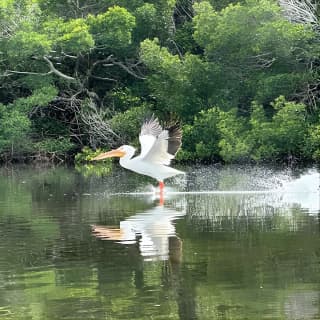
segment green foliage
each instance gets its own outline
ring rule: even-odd
[[[308,125],[305,116],[306,114],[305,105],[285,101],[284,97],[279,97],[272,105],[275,113],[271,119],[268,119],[265,115],[262,106],[256,105],[253,106],[253,111],[250,122],[252,127],[249,137],[252,147],[252,158],[259,161],[264,160],[278,160],[282,158],[300,158],[302,154],[302,149],[307,135]]]
[[[136,9],[134,13],[135,17],[136,17],[137,25],[134,31],[134,34],[136,39],[141,41],[141,40],[155,36],[156,32],[157,16],[157,11],[155,5],[151,3],[144,3],[144,4]]]
[[[306,108],[304,104],[285,101],[284,97],[279,97],[272,105],[276,112],[272,120],[274,129],[276,133],[275,138],[274,136],[275,142],[279,149],[282,154],[293,155],[300,155],[299,154],[304,143],[306,132],[307,134],[308,125],[306,122]]]
[[[193,125],[185,125],[183,128],[183,151],[179,158],[181,160],[196,160],[221,159],[226,162],[236,162],[253,161],[257,162],[266,161],[273,161],[271,162],[286,160],[291,161],[305,157],[309,158],[318,159],[319,147],[319,129],[317,124],[311,126],[306,118],[306,106],[300,103],[288,102],[282,97],[278,97],[271,105],[272,111],[267,115],[262,105],[254,103],[250,117],[238,116],[236,108],[229,111],[223,111],[218,108],[213,108],[199,113],[194,119]]]
[[[13,0],[0,0],[0,18],[1,34],[7,35],[9,33],[13,34],[18,31],[25,30],[29,27],[33,25],[37,25],[40,19],[42,13],[38,1],[20,0],[19,1]]]
[[[182,0],[89,0],[84,4],[60,0],[2,0],[0,4],[0,121],[0,154],[2,158],[15,154],[34,156],[38,153],[73,153],[84,145],[98,146],[107,143],[114,145],[126,143],[137,145],[141,122],[149,114],[154,113],[164,120],[175,118],[183,122],[183,148],[176,158],[182,160],[226,161],[280,161],[284,159],[319,159],[318,131],[319,121],[317,117],[319,101],[317,86],[319,70],[319,54],[318,31],[307,24],[292,23],[286,19],[278,3],[273,0],[214,0],[193,2]],[[100,130],[108,130],[109,123],[116,135],[111,134],[111,142],[99,137]]]
[[[140,132],[140,128],[146,116],[146,112],[147,110],[146,105],[140,105],[142,106],[133,107],[122,113],[116,114],[111,120],[111,126],[114,131],[120,136],[123,143],[128,143],[130,142],[138,146],[138,137]]]
[[[288,102],[283,97],[279,97],[272,105],[275,114],[270,118],[267,117],[261,105],[253,105],[253,111],[250,120],[251,128],[247,135],[249,143],[251,146],[251,156],[254,161],[262,161],[266,160],[271,161],[277,161],[284,159],[292,160],[296,158],[301,158],[303,154],[303,150],[308,134],[308,122],[306,122],[306,109],[305,105],[292,102]]]
[[[211,0],[209,1],[212,6],[215,10],[220,10],[226,7],[231,4],[235,4],[240,3],[242,4],[246,2],[245,0]]]
[[[292,72],[293,73],[285,73],[281,74],[269,75],[261,74],[260,79],[257,80],[257,89],[256,93],[255,100],[260,103],[265,104],[276,98],[281,95],[288,96],[294,92],[297,92],[304,84],[310,80],[311,75],[307,74],[296,73]]]
[[[201,58],[192,54],[186,54],[185,58],[182,62],[178,55],[172,55],[167,48],[160,47],[157,39],[153,40],[146,40],[141,43],[141,58],[151,69],[157,71],[149,79],[149,85],[160,104],[162,111],[177,113],[184,120],[191,120],[195,114],[205,108],[210,101],[207,100],[208,94],[207,90],[210,77],[208,73],[208,64],[201,61]]]
[[[314,81],[316,75],[306,68],[306,63],[313,55],[312,41],[316,37],[312,30],[304,25],[292,24],[284,19],[278,5],[271,1],[249,1],[244,4],[237,4],[228,6],[219,12],[214,10],[208,1],[194,4],[196,14],[193,20],[194,28],[193,38],[203,50],[195,50],[196,46],[187,40],[186,50],[194,48],[196,54],[187,54],[183,55],[173,54],[165,47],[161,47],[157,40],[146,40],[141,43],[141,59],[153,71],[148,80],[149,86],[162,108],[169,108],[177,112],[184,120],[191,122],[193,118],[199,111],[207,109],[215,104],[226,111],[235,107],[249,113],[252,99],[267,105],[277,97],[284,94],[288,97],[292,97],[308,83]],[[296,48],[305,47],[305,51]]]
[[[247,127],[246,120],[242,117],[237,116],[237,112],[236,109],[231,109],[229,112],[220,111],[219,118],[219,122],[217,126],[221,137],[220,142],[219,140],[220,155],[224,161],[228,162],[248,160],[250,153],[250,148],[246,141]]]
[[[115,6],[108,9],[107,12],[94,16],[90,15],[87,19],[91,31],[97,43],[97,44],[106,46],[112,50],[119,50],[123,49],[127,47],[131,44],[131,34],[133,29],[135,25],[135,17],[127,10],[118,6]]]
[[[136,107],[142,104],[141,98],[135,96],[129,88],[122,88],[120,89],[116,89],[112,91],[109,95],[110,103],[115,106],[118,112],[122,112],[127,110],[133,107]]]
[[[77,54],[80,52],[85,52],[89,50],[94,47],[94,41],[92,36],[89,32],[89,27],[84,19],[80,18],[70,20],[65,22],[60,18],[50,20],[44,24],[44,31],[51,40],[53,44],[53,48],[62,52],[72,54]]]
[[[153,5],[156,10],[156,16],[153,20],[153,24],[152,28],[155,33],[147,35],[150,36],[157,37],[161,43],[165,43],[169,40],[172,35],[173,28],[172,19],[174,14],[175,8],[176,0],[151,0],[143,2],[148,3]],[[143,15],[137,15],[137,18],[143,18],[149,13],[153,14],[154,10],[144,4],[145,5],[141,5],[144,11]],[[146,30],[151,25],[147,24],[145,30],[146,35]],[[138,20],[137,23],[139,25],[144,22],[142,20],[140,24]],[[140,41],[144,40],[144,38],[141,38]],[[151,23],[150,18],[147,18]],[[138,11],[140,10],[135,9]]]
[[[213,59],[219,56],[222,60],[244,62],[249,58],[261,54],[266,54],[272,57],[285,58],[289,58],[293,51],[290,46],[300,43],[306,43],[314,37],[312,31],[304,26],[299,24],[292,24],[283,18],[281,14],[280,7],[274,2],[266,0],[257,2],[253,1],[249,1],[244,5],[238,4],[229,6],[225,8],[220,12],[214,11],[208,2],[203,2],[195,4],[195,9],[197,13],[195,17],[195,31],[194,35],[195,39],[201,46],[205,48],[208,58]]]
[[[29,74],[31,75],[26,75],[18,79],[17,78],[17,83],[19,83],[21,87],[22,87],[31,92],[32,92],[37,89],[42,90],[45,88],[55,87],[55,92],[54,96],[57,96],[58,92],[57,88],[53,85],[53,79],[52,75],[45,75],[40,77],[37,75]],[[50,91],[47,96],[51,96]]]
[[[307,135],[306,142],[303,148],[304,152],[304,154],[308,156],[315,161],[319,163],[320,163],[320,124],[316,124],[318,125],[313,125],[309,127],[308,133]]]
[[[35,144],[35,148],[41,153],[45,153],[43,154],[49,153],[59,155],[63,155],[71,151],[75,146],[70,140],[69,138],[61,137],[55,139],[49,138],[40,141],[36,143]]]
[[[198,53],[199,49],[198,46],[193,37],[193,22],[189,21],[186,21],[176,32],[174,36],[174,40],[176,43],[178,47],[180,52],[185,53]]]
[[[178,56],[170,54],[169,50],[167,48],[159,46],[159,41],[157,38],[153,40],[147,39],[141,43],[141,50],[140,52],[141,58],[148,66],[152,70],[157,70],[158,72],[165,73],[169,72],[173,75],[175,71],[179,68],[181,64]]]
[[[0,129],[0,153],[11,153],[11,155],[15,154],[18,152],[25,152],[30,146],[28,139],[28,135],[30,132],[30,121],[26,115],[22,113],[17,110],[6,110],[5,106],[2,105],[0,111],[0,120],[1,124]]]
[[[230,102],[234,105],[248,106],[252,99],[268,104],[280,94],[292,95],[296,93],[297,88],[301,87],[306,82],[308,71],[303,67],[305,59],[312,53],[307,51],[303,53],[295,48],[302,47],[308,48],[314,35],[310,29],[302,25],[291,23],[283,19],[279,6],[271,1],[249,1],[244,5],[238,4],[228,6],[220,12],[215,12],[207,1],[195,4],[196,15],[194,19],[195,29],[194,35],[195,39],[205,50],[206,59],[221,67],[214,71],[216,81],[221,81],[225,84],[218,94],[218,99],[224,99],[220,102],[216,100],[217,104],[223,106],[227,95]],[[266,87],[269,91],[267,96]],[[259,96],[264,99],[259,100]]]
[[[212,108],[206,111],[202,111],[195,117],[194,121],[193,126],[189,125],[185,125],[183,128],[183,151],[181,155],[179,155],[179,159],[184,160],[190,160],[194,159],[205,160],[210,160],[217,159],[219,152],[218,143],[220,138],[217,126],[219,122],[219,118],[220,114],[218,108]]]
[[[6,105],[0,105],[0,118],[1,122],[0,131],[0,152],[6,153],[10,152],[11,155],[24,153],[34,148],[30,140],[31,128],[31,122],[29,116],[29,114],[34,107],[39,107],[47,105],[56,95],[58,91],[52,86],[46,87],[35,90],[33,94],[25,98],[20,98],[16,100],[11,104]],[[61,151],[64,152],[65,148]]]
[[[45,106],[49,104],[57,95],[57,89],[53,86],[46,86],[48,87],[43,87],[39,89],[34,90],[33,94],[25,98],[21,98],[16,100],[13,105],[12,107],[17,109],[22,112],[30,112],[33,107],[40,106]]]
[[[7,51],[6,53],[12,63],[16,63],[22,61],[35,55],[41,57],[49,53],[51,49],[52,43],[47,36],[31,30],[25,31],[18,31],[8,42],[6,47]]]
[[[270,142],[273,141],[273,137],[274,133],[271,120],[267,118],[264,109],[261,105],[254,103],[252,109],[250,120],[251,131],[249,139],[251,140],[250,144],[252,145],[252,152],[251,157],[256,161],[261,161],[270,159],[275,158],[277,152],[274,144]]]
[[[88,147],[84,147],[81,151],[82,152],[77,153],[75,157],[75,162],[78,164],[86,163],[92,161],[92,159],[101,153],[104,152],[103,150],[99,148],[95,150],[93,150]],[[100,161],[107,163],[111,163],[111,159],[107,159],[109,158]]]
[[[221,136],[219,144],[221,149],[220,154],[226,162],[235,161],[251,160],[258,161],[280,161],[284,159],[291,161],[302,156],[302,151],[307,135],[308,125],[305,116],[306,114],[305,105],[292,102],[287,102],[283,97],[279,97],[272,105],[274,112],[273,117],[267,117],[263,108],[261,105],[254,104],[251,116],[250,115],[249,123],[241,117],[236,116],[235,109],[226,113],[221,113],[225,116],[220,116],[219,128]]]

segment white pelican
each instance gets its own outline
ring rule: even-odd
[[[97,155],[93,160],[100,160],[112,157],[119,157],[121,166],[132,171],[155,178],[159,182],[160,194],[160,198],[163,197],[164,184],[164,179],[180,174],[184,174],[184,172],[169,167],[171,161],[174,157],[181,145],[182,134],[179,125],[175,124],[165,129],[163,129],[159,123],[158,119],[153,116],[142,124],[139,140],[141,145],[141,151],[140,155],[133,158],[135,152],[135,148],[128,145],[123,145],[117,149]]]

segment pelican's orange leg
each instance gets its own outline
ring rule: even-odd
[[[159,205],[164,205],[164,183],[163,181],[159,181],[159,192],[160,190],[159,197],[160,195],[159,200]]]

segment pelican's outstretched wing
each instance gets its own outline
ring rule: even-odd
[[[181,130],[178,124],[175,124],[163,130],[159,123],[158,119],[153,116],[143,124],[139,138],[141,146],[141,153],[140,157],[145,160],[158,164],[169,165],[181,145],[181,141],[182,135]]]
[[[153,114],[152,117],[144,122],[141,128],[141,133],[140,131],[139,139],[141,146],[141,152],[140,157],[143,158],[147,155],[161,133],[162,132],[162,128],[157,118],[155,118]]]

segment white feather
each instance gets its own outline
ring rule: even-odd
[[[168,148],[168,132],[167,130],[163,130],[160,134],[155,140],[153,144],[147,153],[144,154],[143,159],[149,162],[157,164],[170,165],[171,160],[175,157],[167,152]]]
[[[140,135],[139,138],[140,143],[141,147],[141,152],[140,157],[143,158],[148,154],[150,150],[153,146],[157,139],[155,136],[149,135]]]

